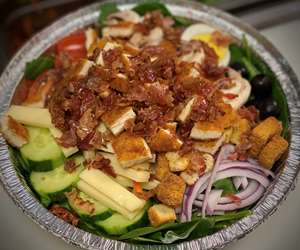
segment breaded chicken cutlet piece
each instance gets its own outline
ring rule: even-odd
[[[252,145],[249,152],[252,157],[257,157],[262,149],[267,143],[274,135],[280,135],[282,131],[282,124],[274,117],[268,117],[268,118],[258,124],[251,132],[250,138],[249,138]]]
[[[275,135],[264,147],[261,151],[258,158],[259,163],[263,166],[269,169],[271,169],[274,164],[284,153],[288,148],[288,142],[282,137],[278,135]]]
[[[180,149],[183,143],[177,136],[175,133],[173,133],[167,129],[160,128],[158,131],[151,139],[150,145],[151,149],[157,152],[163,152],[176,151]]]
[[[113,140],[112,145],[113,148],[119,162],[121,166],[126,167],[134,166],[135,165],[151,160],[153,156],[152,155],[151,151],[145,140],[141,137],[130,135],[129,133],[125,132],[124,132]]]
[[[131,119],[135,119],[136,115],[131,107],[118,108],[120,107],[116,108],[111,111],[107,112],[102,116],[102,120],[104,123],[110,130],[114,135],[118,135],[124,130],[125,122]]]
[[[182,205],[183,198],[186,187],[186,185],[183,179],[175,174],[171,173],[167,176],[167,177],[163,179],[163,181],[159,184],[155,190],[157,199],[164,204],[173,208],[176,208]]]

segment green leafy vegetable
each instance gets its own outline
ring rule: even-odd
[[[42,56],[38,58],[33,60],[34,61],[29,62],[26,64],[25,73],[25,78],[30,80],[34,80],[42,73],[46,70],[52,68],[54,65],[54,60],[52,57],[46,56]]]
[[[98,21],[100,25],[101,26],[105,26],[106,21],[108,16],[111,14],[118,12],[119,10],[116,3],[105,3],[107,4],[103,4],[100,8],[100,15]]]
[[[226,178],[224,179],[222,179],[217,181],[212,185],[217,189],[222,189],[223,191],[222,196],[225,196],[231,194],[236,194],[237,192],[231,180],[232,179]]]
[[[231,65],[237,62],[242,63],[246,68],[248,72],[250,81],[254,76],[259,74],[263,74],[267,76],[271,79],[273,84],[272,89],[272,97],[277,103],[280,108],[280,112],[279,119],[282,123],[283,127],[283,136],[287,139],[289,132],[289,123],[290,119],[288,105],[286,97],[282,88],[280,84],[275,75],[266,63],[254,53],[254,51],[249,47],[247,39],[243,36],[242,46],[235,44],[231,44],[229,47],[231,55]]]
[[[166,5],[157,0],[150,0],[139,4],[135,6],[132,10],[136,12],[140,15],[142,16],[146,14],[148,12],[159,10],[164,16],[168,16],[173,18],[176,26],[187,26],[191,24],[192,22],[189,20],[183,17],[181,17],[173,16],[172,14],[166,6]]]
[[[244,210],[239,212],[229,213],[223,215],[206,217],[207,218],[197,217],[193,216],[192,221],[183,223],[179,223],[175,222],[166,224],[156,228],[154,227],[149,227],[139,228],[131,231],[123,235],[118,238],[120,240],[131,240],[135,241],[144,242],[160,243],[169,244],[186,239],[194,239],[211,234],[216,231],[220,228],[224,228],[234,222],[244,217],[249,215],[251,212],[248,210]]]
[[[140,15],[142,16],[146,14],[148,12],[158,10],[165,16],[171,16],[172,18],[172,14],[171,13],[166,6],[162,3],[158,1],[153,0],[151,1],[147,1],[139,4],[132,9],[132,10],[136,12]]]

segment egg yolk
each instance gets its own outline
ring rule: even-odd
[[[224,59],[225,56],[228,48],[220,46],[214,43],[212,38],[211,33],[202,33],[204,34],[200,34],[193,36],[192,40],[199,40],[204,42],[207,43],[210,48],[214,49],[214,50],[217,55],[219,59],[220,60]]]

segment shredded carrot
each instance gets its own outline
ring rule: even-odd
[[[142,186],[140,182],[134,182],[134,185],[133,185],[135,193],[142,194],[143,192]]]

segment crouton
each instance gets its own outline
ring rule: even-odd
[[[4,115],[0,120],[0,131],[5,139],[13,146],[19,148],[28,143],[29,136],[26,127],[25,127],[21,124],[8,115]]]
[[[213,156],[210,154],[208,154],[206,153],[201,156],[203,157],[205,164],[205,173],[209,172],[213,169],[215,161]]]
[[[238,115],[236,111],[228,104],[224,104],[222,103],[219,107],[224,113],[225,114],[221,116],[216,119],[215,123],[220,124],[220,127],[221,125],[223,129],[225,129],[233,126],[238,118]]]
[[[266,168],[271,169],[274,164],[286,151],[288,147],[288,142],[282,137],[278,135],[275,135],[264,147],[261,151],[258,158],[259,163]]]
[[[157,180],[162,181],[167,175],[171,173],[169,167],[169,163],[166,157],[165,158],[165,154],[158,154],[157,161],[155,169],[155,177]]]
[[[173,133],[166,129],[160,128],[157,133],[153,136],[151,138],[150,145],[151,149],[155,151],[160,152],[176,151],[180,149],[183,143],[176,135],[177,134]]]
[[[165,154],[165,155],[169,163],[169,167],[170,171],[174,172],[183,171],[188,167],[190,160],[190,159],[187,155],[183,156],[180,156],[178,152],[169,152]]]
[[[131,107],[126,107],[122,108],[116,108],[106,113],[102,116],[102,120],[105,124],[111,131],[114,135],[117,135],[121,133],[124,129],[125,123],[130,119],[135,119],[136,115]]]
[[[217,122],[214,122],[203,121],[195,123],[191,131],[190,137],[194,139],[203,140],[210,140],[217,139],[221,137],[224,131],[224,128],[223,128],[221,123]]]
[[[156,204],[149,208],[148,212],[148,216],[151,224],[152,226],[157,227],[161,225],[166,223],[175,221],[176,219],[176,214],[174,209],[169,207],[162,204]]]
[[[197,181],[199,176],[198,173],[194,172],[184,171],[180,173],[180,177],[184,180],[187,185],[192,185]]]
[[[136,165],[152,159],[152,155],[149,147],[145,141],[142,137],[133,136],[126,132],[125,132],[113,140],[112,145],[115,153],[120,164],[124,167],[128,167]]]
[[[226,129],[225,129],[223,134],[224,138],[224,143],[229,143],[232,136],[233,130],[233,128],[231,127]]]
[[[232,133],[230,139],[230,141],[232,144],[239,145],[241,142],[242,135],[249,132],[251,129],[250,121],[246,119],[242,118],[244,119],[238,119],[236,123],[234,124]]]
[[[225,136],[221,136],[220,138],[213,140],[207,140],[199,141],[195,141],[193,147],[200,152],[208,153],[214,155],[222,145],[225,139]]]
[[[266,144],[269,140],[271,138],[275,135],[280,135],[282,131],[282,124],[274,117],[268,117],[268,118],[261,122],[251,131],[250,138],[250,142],[252,145],[249,152],[252,157],[257,157],[262,149]]]
[[[76,75],[80,77],[85,77],[88,73],[89,70],[94,64],[95,63],[86,59],[80,59],[80,60],[75,69]]]
[[[163,179],[163,181],[159,184],[155,190],[157,199],[164,204],[173,208],[176,208],[182,205],[183,198],[186,187],[186,185],[183,179],[175,174],[171,173],[167,176],[167,177]]]
[[[191,113],[193,106],[196,100],[196,97],[192,97],[186,104],[182,110],[181,111],[177,118],[177,120],[184,123],[188,118]]]

